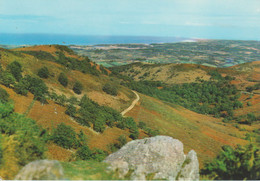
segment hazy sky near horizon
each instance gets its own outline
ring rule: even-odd
[[[231,39],[243,39],[260,40],[260,0],[0,0],[0,33],[39,33],[87,35],[122,35],[145,36],[166,36],[196,38]]]

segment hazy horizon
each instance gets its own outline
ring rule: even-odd
[[[17,35],[22,34],[39,34],[90,36],[141,36],[164,37],[179,37],[205,39],[253,40],[260,40],[260,0],[185,0],[181,1],[177,0],[144,0],[140,1],[134,0],[112,0],[108,1],[104,0],[39,0],[1,0],[0,5],[0,37],[4,33],[8,33]]]

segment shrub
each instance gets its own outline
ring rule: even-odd
[[[17,156],[19,159],[19,164],[23,166],[30,162],[34,160],[43,159],[45,158],[44,151],[45,153],[45,146],[41,140],[39,140],[39,138],[31,136],[30,134],[24,134],[23,136],[19,137],[18,141],[20,142],[16,145],[16,152]]]
[[[66,73],[61,72],[58,77],[58,81],[61,82],[59,83],[65,87],[68,85],[68,79],[66,75],[64,74]]]
[[[1,133],[0,136],[0,166],[2,164],[3,160],[2,161],[3,157],[3,145],[2,147],[3,143],[3,138]]]
[[[4,103],[8,101],[9,97],[9,95],[6,91],[6,90],[0,87],[0,102],[3,102]]]
[[[73,148],[77,148],[78,146],[78,142],[76,137],[76,133],[72,127],[64,124],[65,123],[62,123],[58,125],[56,129],[55,128],[52,135],[52,139],[54,142],[55,143],[60,146],[67,149]]]
[[[15,83],[15,79],[13,75],[11,73],[7,72],[3,72],[1,75],[1,80],[2,84],[8,87],[9,87],[13,84]]]
[[[18,83],[14,85],[14,91],[18,94],[20,94],[26,96],[28,94],[29,88],[30,87],[29,82],[25,79],[21,79]]]
[[[67,110],[65,112],[66,114],[72,117],[74,117],[74,116],[76,113],[77,112],[76,107],[71,104],[69,106],[68,104]]]
[[[95,131],[100,132],[102,133],[105,129],[105,125],[104,121],[103,121],[99,118],[95,120],[93,128]]]
[[[106,83],[103,87],[103,91],[107,93],[108,94],[116,96],[118,93],[118,91],[116,87],[111,85],[110,83]]]
[[[49,77],[49,71],[47,67],[43,67],[39,69],[38,72],[38,76],[42,78],[46,78],[45,79]]]
[[[16,61],[13,61],[13,62],[7,65],[7,70],[13,75],[16,80],[17,81],[19,81],[22,77],[22,73],[21,75],[22,71],[22,67],[20,63]]]
[[[73,87],[73,91],[77,94],[81,94],[81,93],[83,89],[83,85],[78,81],[76,81]]]
[[[138,129],[134,130],[133,130],[129,137],[133,139],[134,140],[138,138],[139,137],[139,133]]]
[[[84,145],[78,149],[76,153],[76,157],[79,159],[84,160],[88,160],[92,158],[92,152],[87,145]]]
[[[120,135],[122,136],[119,136],[117,140],[118,140],[118,144],[116,144],[116,146],[118,149],[125,145],[127,142],[125,135]]]
[[[97,148],[93,150],[91,155],[92,159],[100,162],[101,161],[105,159],[108,154],[108,153],[100,149],[97,149]]]
[[[212,162],[206,163],[204,167],[201,171],[202,176],[203,175],[207,175],[212,178],[214,179],[221,180],[258,180],[260,177],[260,173],[259,168],[260,166],[258,149],[252,144],[246,145],[248,146],[243,147],[239,145],[234,149],[232,147],[228,146],[224,146],[222,147],[222,151]]]
[[[147,127],[145,122],[140,121],[138,125],[139,128],[141,129],[145,129]]]
[[[44,99],[45,94],[48,93],[48,88],[44,82],[44,81],[39,78],[35,77],[32,77],[28,75],[26,75],[23,81],[25,81],[28,85],[28,89],[33,95],[34,93],[34,99],[38,100],[42,100],[43,97]]]

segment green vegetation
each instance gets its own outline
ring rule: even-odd
[[[7,65],[7,71],[11,73],[13,75],[16,80],[17,81],[19,81],[22,77],[22,73],[21,75],[22,71],[22,67],[20,63],[16,61],[13,61],[13,62]]]
[[[64,74],[66,73],[61,72],[58,77],[58,81],[61,82],[59,83],[65,87],[67,87],[68,83],[68,79],[66,75]]]
[[[51,139],[52,141],[53,139],[54,143],[55,143],[60,146],[67,149],[73,148],[77,148],[79,145],[76,135],[76,133],[72,127],[68,126],[63,123],[62,123],[58,125],[56,129],[55,128],[52,134]]]
[[[2,164],[3,160],[3,145],[2,147],[3,143],[3,137],[1,133],[0,136],[0,166]]]
[[[211,81],[202,81],[198,83],[187,83],[180,85],[176,85],[170,86],[160,83],[162,82],[146,81],[141,81],[137,82],[127,79],[122,84],[132,89],[145,94],[162,100],[168,102],[172,103],[176,103],[198,113],[215,115],[217,117],[228,117],[233,118],[233,110],[242,107],[242,103],[237,100],[240,96],[235,86],[230,84],[231,77],[222,77],[216,73],[214,73]],[[164,88],[160,90],[156,87],[163,86]]]
[[[256,84],[254,86],[250,86],[246,87],[246,91],[251,92],[255,90],[259,90],[260,88],[260,83]]]
[[[43,102],[47,101],[44,99],[46,99],[45,97],[48,92],[48,88],[44,82],[44,81],[39,78],[30,76],[31,75],[25,75],[27,76],[23,77],[15,88],[16,92],[22,94],[22,95],[26,93],[26,91],[27,91],[31,92],[34,96],[34,99],[38,100],[42,102]]]
[[[49,72],[48,68],[47,67],[43,67],[38,70],[38,74],[37,74],[39,77],[47,79],[48,78],[50,73]]]
[[[0,87],[0,102],[4,103],[8,101],[9,97],[9,95],[6,91],[6,90]]]
[[[29,162],[34,160],[46,158],[44,153],[46,149],[45,145],[47,140],[46,130],[41,129],[35,122],[35,121],[28,118],[24,116],[13,112],[13,105],[9,103],[0,103],[0,133],[9,136],[15,136],[16,140],[17,140],[15,150],[15,155],[18,160],[19,165],[23,166]]]
[[[10,73],[6,71],[2,72],[0,74],[0,80],[2,84],[8,87],[11,87],[11,85],[14,85],[15,81],[15,80],[14,76]]]
[[[103,87],[103,91],[107,93],[108,94],[112,94],[110,95],[116,96],[118,93],[118,91],[116,87],[114,86],[116,85],[111,85],[110,83],[106,83]]]
[[[81,94],[81,93],[83,89],[83,85],[78,81],[77,81],[74,83],[73,90],[76,94]]]
[[[84,145],[78,149],[76,153],[76,158],[80,160],[92,160],[101,161],[105,159],[105,158],[108,154],[108,153],[104,151],[99,149],[94,149],[93,151],[86,145]]]
[[[234,149],[232,147],[228,146],[223,146],[222,148],[222,152],[211,162],[206,164],[204,168],[202,169],[201,174],[206,175],[213,179],[220,180],[259,180],[260,178],[260,169],[259,150],[252,144],[246,145],[248,146],[243,147],[239,145]]]

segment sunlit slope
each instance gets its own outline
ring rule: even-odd
[[[43,45],[39,46],[28,47],[12,50],[0,49],[1,61],[2,66],[6,67],[5,66],[15,60],[21,64],[23,68],[23,74],[37,74],[38,70],[44,66],[49,69],[50,75],[48,79],[43,79],[50,91],[54,91],[59,95],[64,94],[66,97],[75,96],[78,98],[85,94],[93,100],[100,104],[109,106],[119,111],[123,110],[129,106],[134,98],[134,94],[129,90],[119,85],[118,80],[112,79],[108,76],[102,73],[98,76],[92,75],[88,73],[85,74],[79,71],[75,70],[71,70],[55,62],[43,59],[36,58],[35,56],[23,53],[27,51],[54,53],[52,52],[62,52],[66,56],[73,56],[79,60],[83,59],[82,58],[70,52],[60,50],[53,45]],[[102,89],[105,83],[110,83],[114,85],[118,86],[119,90],[118,96],[112,96],[105,93]],[[69,82],[68,86],[66,88],[61,85],[58,81],[58,77],[61,72],[64,72],[68,78]],[[73,85],[77,80],[83,84],[83,90],[81,95],[75,94],[72,90]],[[98,70],[99,70],[99,66],[90,61],[90,64]],[[110,71],[106,69],[108,72]]]
[[[141,98],[140,104],[134,107],[127,115],[134,117],[138,121],[142,121],[151,127],[155,128],[160,130],[160,134],[164,135],[168,135],[173,137],[182,141],[186,152],[193,149],[197,152],[201,165],[204,161],[209,160],[216,156],[220,152],[221,146],[226,145],[246,144],[248,142],[243,139],[245,132],[242,132],[230,124],[226,124],[222,123],[220,119],[218,119],[208,116],[199,114],[188,110],[180,106],[168,105],[154,98],[139,94]]]

